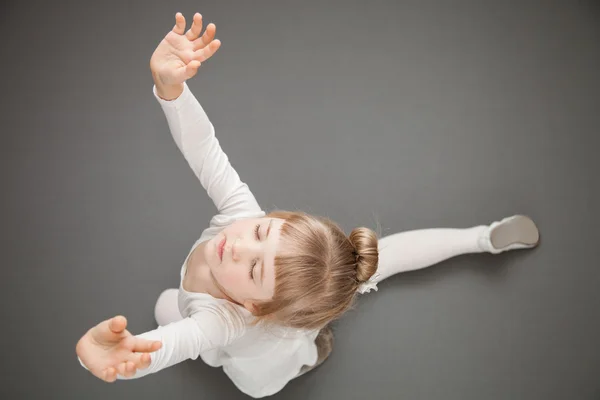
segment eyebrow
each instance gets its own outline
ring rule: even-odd
[[[264,258],[263,261],[261,265],[261,280],[260,278],[261,286],[262,286],[264,282]],[[272,224],[274,220],[272,218],[268,226],[266,238],[268,239]]]

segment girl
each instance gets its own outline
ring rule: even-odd
[[[210,23],[201,37],[202,17],[196,12],[191,28],[184,33],[186,23],[182,14],[177,12],[175,26],[158,45],[149,62],[154,81],[153,93],[163,110],[175,142],[213,201],[218,211],[186,257],[181,270],[179,288],[166,290],[159,296],[155,309],[157,329],[135,336],[126,330],[127,321],[122,315],[107,320],[90,329],[77,343],[76,350],[81,364],[97,377],[107,382],[140,377],[199,356],[212,367],[220,366],[240,390],[254,398],[272,395],[280,390],[292,379],[321,364],[332,350],[332,333],[328,325],[351,307],[356,294],[375,289],[378,282],[394,274],[426,267],[460,254],[484,252],[497,253],[513,249],[534,247],[540,237],[535,224],[526,216],[514,216],[492,224],[463,229],[432,229],[397,233],[380,239],[368,228],[355,228],[348,237],[332,220],[299,212],[275,211],[267,214],[261,209],[246,184],[241,181],[216,139],[214,127],[185,82],[196,74],[200,65],[218,50],[220,42],[214,39],[216,27]]]

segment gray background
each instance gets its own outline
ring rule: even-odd
[[[216,210],[171,139],[163,112],[153,97],[149,61],[154,48],[174,24],[175,12],[182,11],[190,24],[193,12],[202,12],[206,24],[215,21],[222,48],[188,83],[213,122],[224,150],[265,209],[299,209],[333,218],[349,231],[356,226],[383,227],[383,234],[428,227],[468,227],[522,212],[534,218],[542,232],[542,244],[536,250],[458,257],[434,267],[393,277],[380,285],[380,291],[363,297],[353,311],[335,325],[336,343],[330,359],[318,370],[291,382],[275,399],[600,399],[598,216],[598,133],[600,126],[600,4],[595,1],[220,1],[206,2],[4,2],[0,13],[2,94],[1,98],[2,258],[0,299],[2,307],[0,398],[139,399],[245,398],[221,371],[192,360],[143,379],[108,385],[79,367],[75,353],[76,340],[91,326],[118,313],[127,316],[132,333],[154,329],[153,308],[160,291],[177,285],[181,262]]]

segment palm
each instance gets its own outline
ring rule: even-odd
[[[127,377],[134,375],[136,369],[144,369],[150,365],[150,356],[146,353],[155,351],[161,347],[160,342],[155,342],[135,337],[125,329],[127,322],[124,317],[116,317],[109,320],[104,321],[88,331],[80,340],[77,345],[77,353],[82,362],[95,376],[106,381],[111,382],[115,380],[118,373]]]
[[[115,367],[119,364],[128,360],[128,356],[132,353],[133,348],[130,340],[125,340],[133,335],[126,331],[119,335],[113,333],[99,332],[95,333],[92,330],[91,334],[84,337],[85,346],[84,347],[85,351],[82,354],[82,360],[90,369],[103,370],[110,367]],[[85,362],[85,359],[89,360],[89,364]]]
[[[165,85],[172,85],[179,84],[192,77],[196,72],[201,63],[210,58],[220,47],[220,41],[214,39],[216,27],[213,23],[208,25],[204,34],[199,38],[202,27],[202,16],[196,12],[192,25],[184,35],[185,23],[184,16],[177,12],[176,24],[173,28],[158,45],[151,58],[150,67],[154,75]]]

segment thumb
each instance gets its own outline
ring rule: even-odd
[[[109,329],[114,333],[118,334],[124,331],[127,326],[127,321],[125,317],[123,316],[114,316],[109,322]]]
[[[194,76],[197,72],[197,68],[200,66],[200,62],[196,60],[191,61],[191,62],[184,66],[177,67],[173,75],[173,81],[182,83],[187,80]]]
[[[187,64],[184,68],[185,68],[184,76],[186,80],[192,78],[197,72],[201,64],[198,60],[192,60],[191,62]]]

